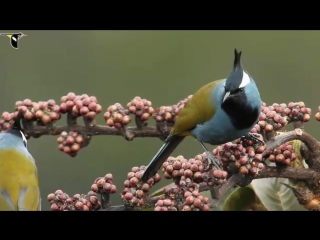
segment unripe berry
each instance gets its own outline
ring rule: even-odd
[[[190,206],[186,205],[185,204],[182,210],[185,211],[191,211],[191,210]]]
[[[240,172],[241,173],[245,175],[248,174],[249,171],[248,171],[247,167],[243,166],[241,166],[239,170]]]
[[[139,182],[138,178],[134,177],[130,179],[130,185],[134,187],[137,186],[138,182]]]
[[[52,193],[47,196],[47,199],[50,203],[50,201],[55,199],[55,194]]]
[[[193,204],[195,198],[192,196],[188,196],[186,199],[186,204],[190,205]]]
[[[194,203],[193,203],[195,207],[201,207],[202,203],[202,202],[199,198],[195,198],[194,201]]]
[[[89,112],[89,111],[88,107],[84,106],[81,107],[79,113],[80,111],[80,115],[84,116],[88,114]]]
[[[98,192],[98,188],[99,189],[97,185],[98,184],[92,184],[91,189],[92,191],[97,192]]]

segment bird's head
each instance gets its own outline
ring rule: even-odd
[[[226,80],[225,85],[225,93],[222,100],[223,102],[227,99],[231,97],[235,97],[245,93],[245,87],[250,84],[251,80],[251,78],[247,72],[244,69],[241,62],[241,50],[239,53],[235,48],[234,53],[235,55],[233,68],[230,73]]]
[[[21,120],[23,116],[22,112],[20,110],[17,115],[14,119],[14,121],[10,129],[6,130],[0,137],[0,142],[9,144],[13,141],[16,143],[14,144],[18,144],[16,140],[18,139],[19,142],[25,146],[23,147],[27,147],[27,140],[23,130],[21,126]]]

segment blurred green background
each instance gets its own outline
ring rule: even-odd
[[[152,101],[155,107],[173,104],[184,98],[208,82],[226,77],[231,69],[233,62],[233,51],[235,47],[243,52],[242,59],[244,66],[256,81],[263,100],[268,104],[275,102],[303,101],[316,112],[320,103],[318,95],[320,68],[320,31],[314,31],[25,31],[21,31],[28,36],[20,40],[19,50],[15,50],[10,46],[8,37],[0,37],[0,111],[13,111],[15,101],[29,98],[35,101],[55,99],[59,102],[61,97],[71,91],[77,94],[85,93],[96,96],[103,107],[103,111],[97,118],[97,124],[104,124],[103,114],[109,105],[118,102],[125,104],[138,95]],[[78,193],[87,193],[94,179],[107,173],[113,173],[118,191],[112,199],[114,204],[121,204],[120,194],[127,173],[133,166],[147,164],[163,143],[158,139],[138,138],[129,143],[121,137],[109,136],[98,136],[93,138],[89,146],[81,150],[76,158],[71,158],[57,149],[56,136],[44,136],[38,139],[29,139],[29,150],[35,157],[39,173],[43,210],[51,209],[45,197],[59,188],[71,195]],[[203,151],[193,139],[186,139],[172,154],[191,157]],[[313,117],[306,129],[320,139],[319,127]],[[168,183],[164,179],[155,189]],[[59,121],[57,125],[64,125],[65,121]]]

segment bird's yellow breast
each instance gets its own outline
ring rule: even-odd
[[[0,150],[0,190],[5,189],[8,193],[16,209],[18,208],[18,202],[20,189],[25,188],[31,188],[38,189],[38,181],[37,170],[35,164],[27,156],[23,154],[18,151],[11,149],[7,150]]]

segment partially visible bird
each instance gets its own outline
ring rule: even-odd
[[[204,145],[205,142],[214,145],[221,144],[232,141],[245,135],[253,140],[257,137],[249,133],[257,122],[260,115],[261,107],[261,100],[259,92],[254,80],[244,69],[241,60],[241,50],[239,53],[235,48],[234,53],[234,64],[229,76],[225,79],[214,81],[204,86],[198,90],[179,113],[169,135],[160,149],[153,158],[147,167],[140,181],[145,183],[149,179],[154,176],[163,163],[186,136],[192,136],[197,139],[202,147],[207,153],[210,163],[219,168],[221,163],[210,153]]]
[[[11,129],[5,131],[0,133],[0,210],[2,211],[6,210],[15,211],[41,211],[41,202],[37,168],[34,159],[27,149],[27,141],[23,131],[20,125],[20,118],[17,118],[14,123]]]

